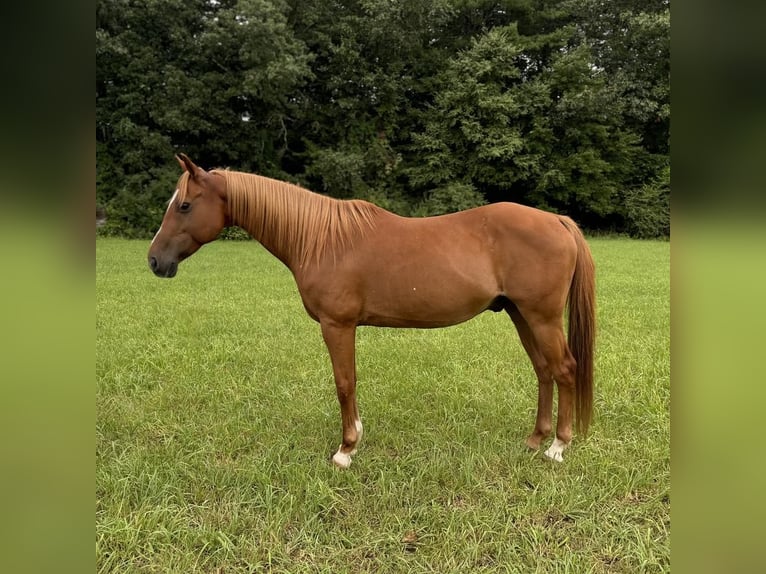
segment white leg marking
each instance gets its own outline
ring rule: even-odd
[[[169,201],[166,210],[166,215],[170,208],[170,207],[177,196],[179,192],[179,189],[176,189],[173,195]],[[159,234],[162,228],[162,224],[155,234],[150,245],[151,246],[154,242]]]
[[[556,438],[548,449],[544,453],[547,457],[555,461],[559,462],[563,462],[563,451],[567,448],[568,444]]]
[[[351,464],[351,456],[356,454],[357,450],[356,447],[348,454],[342,452],[342,443],[337,451],[332,458],[333,462],[339,467],[345,469],[349,468]],[[355,427],[358,433],[357,442],[357,447],[363,435],[363,426],[361,420],[357,419],[355,421]]]
[[[349,454],[351,455],[355,455],[357,451],[357,448],[362,438],[363,434],[363,427],[361,422],[358,418],[355,421],[355,427],[358,433],[357,441],[355,447]]]
[[[341,452],[342,444],[334,455],[333,454],[332,460],[335,465],[343,469],[349,468],[351,464],[351,455]]]

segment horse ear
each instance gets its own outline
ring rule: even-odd
[[[175,156],[181,167],[184,171],[188,171],[191,177],[194,177],[199,170],[199,169],[185,153],[181,153]]]

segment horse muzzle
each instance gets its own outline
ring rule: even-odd
[[[148,256],[148,263],[150,268],[156,276],[163,278],[171,278],[176,275],[178,267],[178,261],[162,262],[153,256]]]

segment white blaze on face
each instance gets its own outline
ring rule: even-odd
[[[179,189],[176,189],[173,195],[169,201],[167,206],[166,213],[169,211],[172,204],[179,192]],[[160,232],[162,228],[162,225],[155,234],[150,245],[153,244]]]

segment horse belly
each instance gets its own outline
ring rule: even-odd
[[[468,264],[457,266],[453,262],[411,261],[395,267],[380,265],[377,272],[370,274],[366,281],[362,324],[381,326],[432,328],[452,325],[466,321],[488,308],[499,293],[490,266],[475,259]]]

